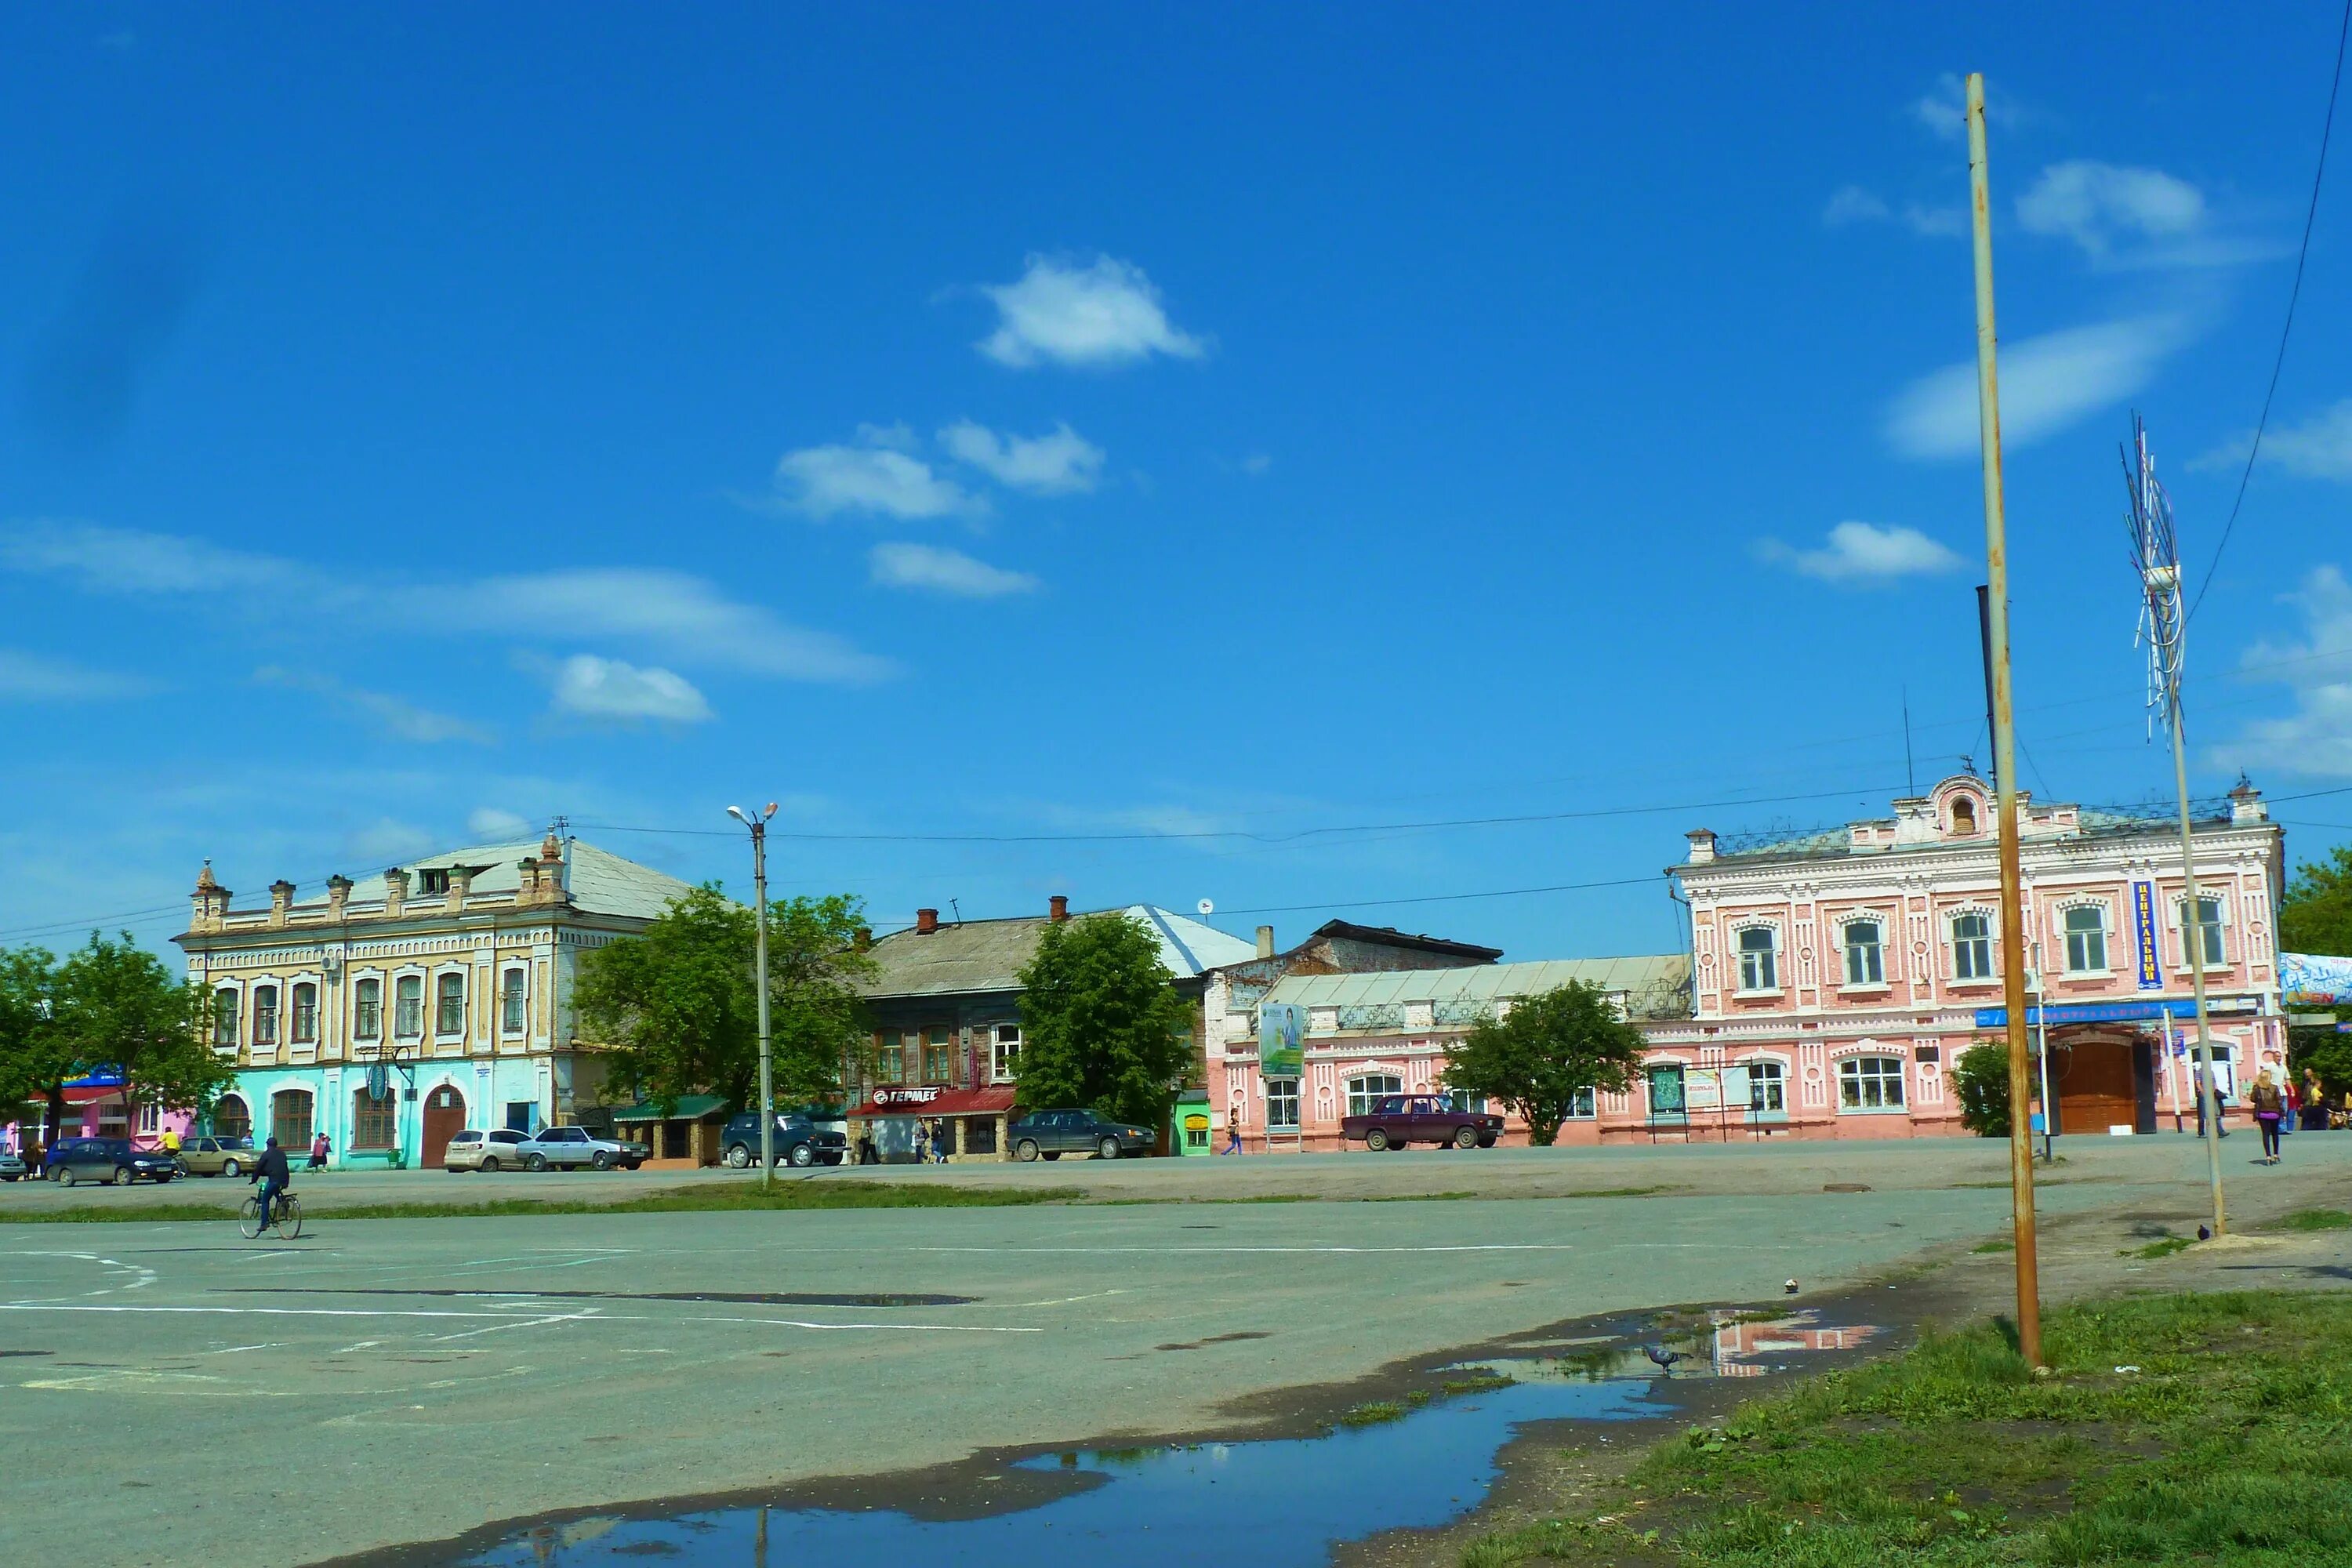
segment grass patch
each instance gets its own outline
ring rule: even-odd
[[[1993,1254],[2013,1251],[2015,1245],[2013,1239],[2004,1238],[1984,1241],[1970,1248],[1972,1254]]]
[[[1347,1427],[1361,1427],[1389,1423],[1402,1419],[1407,1411],[1403,1405],[1392,1401],[1381,1401],[1356,1405],[1337,1416],[1338,1425]]]
[[[2352,1561],[2352,1293],[2264,1293],[2149,1296],[2063,1309],[2045,1320],[2050,1376],[2036,1376],[2018,1355],[2005,1322],[1928,1337],[1905,1355],[1814,1379],[1657,1446],[1580,1514],[1483,1537],[1462,1553],[1464,1568],[1504,1568],[1522,1563],[1673,1563],[1693,1568],[1985,1568],[1998,1563],[2075,1568],[2115,1563],[2270,1568]]]
[[[2195,1245],[2193,1239],[2181,1237],[2165,1237],[2139,1247],[2125,1249],[2118,1255],[2153,1260],[2171,1256]]]
[[[2315,1208],[2297,1211],[2285,1216],[2270,1228],[2301,1232],[2317,1232],[2352,1228],[2352,1213],[2337,1210]]]
[[[1463,1376],[1441,1381],[1441,1388],[1447,1395],[1460,1395],[1488,1392],[1513,1385],[1517,1379],[1486,1367],[1465,1368]]]
[[[1019,1206],[1074,1202],[1086,1196],[1079,1188],[988,1189],[874,1183],[824,1183],[793,1182],[763,1190],[756,1185],[669,1189],[612,1202],[559,1198],[499,1198],[469,1203],[461,1201],[383,1204],[338,1204],[304,1200],[304,1221],[535,1215],[552,1215]],[[0,1215],[0,1223],[149,1223],[232,1220],[248,1194],[241,1193],[234,1200],[215,1205],[194,1203],[80,1206]]]

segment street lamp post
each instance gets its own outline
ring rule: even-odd
[[[774,1161],[774,1121],[772,1108],[772,1042],[768,968],[768,906],[764,854],[765,826],[779,807],[772,801],[756,818],[737,806],[730,805],[727,812],[749,828],[753,854],[755,890],[755,968],[757,1000],[761,1180],[763,1188],[772,1185]]]

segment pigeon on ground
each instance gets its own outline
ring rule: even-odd
[[[1792,1295],[1799,1293],[1800,1287],[1797,1279],[1791,1278],[1785,1281],[1784,1289],[1784,1294]]]
[[[2198,1227],[2197,1236],[2199,1242],[2206,1241],[2211,1238],[2210,1229],[2201,1223]]]
[[[1674,1363],[1683,1358],[1680,1353],[1667,1349],[1661,1344],[1653,1343],[1644,1346],[1644,1354],[1662,1369],[1670,1369]]]

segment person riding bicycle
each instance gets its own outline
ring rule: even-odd
[[[261,1226],[265,1231],[272,1223],[278,1200],[290,1186],[290,1172],[287,1156],[276,1138],[271,1136],[248,1181],[261,1184],[260,1204]]]

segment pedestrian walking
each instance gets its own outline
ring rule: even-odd
[[[942,1119],[933,1124],[931,1145],[934,1162],[942,1164],[949,1163],[949,1147],[950,1140],[946,1121]]]
[[[1228,1138],[1226,1145],[1221,1152],[1226,1154],[1239,1155],[1242,1152],[1241,1138],[1238,1119],[1228,1120]]]
[[[2263,1152],[2260,1163],[2276,1166],[2280,1162],[2281,1139],[2280,1129],[2285,1110],[2284,1098],[2268,1068],[2260,1072],[2249,1094],[2262,1136]]]
[[[2315,1068],[2306,1067],[2301,1095],[2300,1123],[2304,1131],[2323,1131],[2328,1128],[2328,1116],[2324,1086]]]
[[[2299,1093],[2292,1074],[2282,1068],[2279,1079],[2283,1100],[2283,1112],[2279,1130],[2282,1139],[2296,1131],[2300,1106]]]
[[[928,1163],[929,1160],[929,1129],[927,1124],[919,1122],[915,1130],[914,1142],[914,1157],[917,1163]]]
[[[2200,1066],[2192,1070],[2193,1089],[2197,1120],[2197,1135],[2202,1139],[2206,1131],[2206,1103],[2207,1068]],[[2215,1137],[2225,1139],[2228,1135],[2226,1124],[2226,1109],[2217,1089],[2215,1093],[2215,1103],[2218,1114]]]
[[[326,1168],[331,1149],[330,1140],[322,1131],[315,1136],[310,1149],[307,1169],[315,1171]]]

